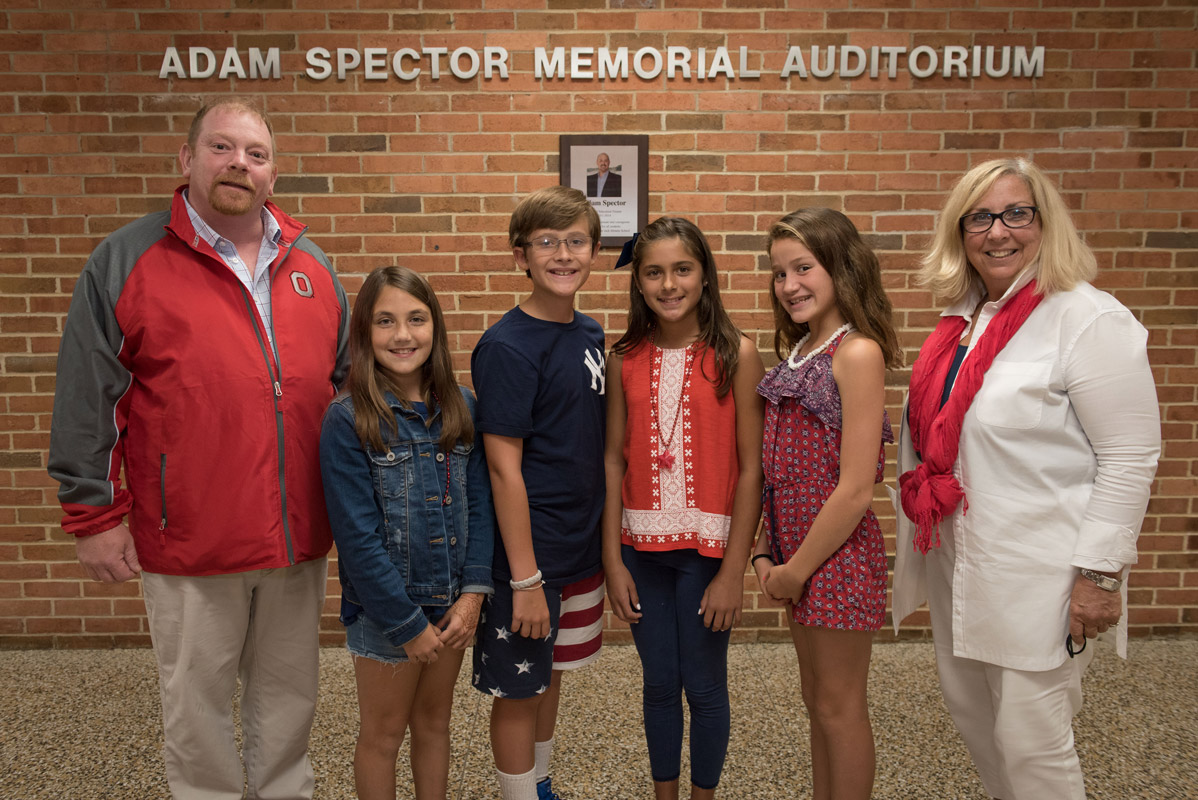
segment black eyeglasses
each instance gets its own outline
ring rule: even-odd
[[[541,237],[525,241],[523,245],[543,253],[555,253],[563,242],[571,253],[580,254],[586,252],[590,249],[592,241],[591,237],[577,236],[559,239],[551,237]]]
[[[996,219],[1001,219],[1006,227],[1013,229],[1027,227],[1035,220],[1038,212],[1038,207],[1032,206],[1020,206],[1008,209],[1000,213],[982,212],[965,215],[959,218],[959,225],[965,232],[976,233],[988,231],[993,225]]]

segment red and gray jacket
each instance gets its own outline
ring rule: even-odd
[[[267,338],[252,297],[216,252],[194,232],[179,187],[169,211],[149,215],[116,231],[98,246],[79,277],[65,324],[59,355],[48,472],[59,481],[65,531],[78,535],[96,534],[116,526],[127,513],[141,566],[149,572],[196,576],[281,567],[324,556],[332,544],[321,484],[318,454],[322,415],[347,371],[348,301],[324,253],[302,236],[306,229],[271,203],[266,207],[282,227],[278,255],[270,266],[274,343]]]

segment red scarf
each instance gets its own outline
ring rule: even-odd
[[[900,476],[901,504],[905,513],[918,527],[914,545],[922,553],[939,544],[939,523],[964,501],[964,510],[969,509],[963,490],[951,471],[958,455],[963,419],[982,383],[986,372],[996,357],[1042,300],[1044,295],[1035,292],[1035,283],[1031,282],[1018,291],[996,315],[961,366],[948,401],[941,408],[940,401],[956,349],[968,320],[959,316],[944,316],[923,346],[913,367],[908,400],[908,423],[914,448],[923,462],[916,468]]]

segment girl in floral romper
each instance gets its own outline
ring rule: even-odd
[[[891,307],[882,287],[877,259],[845,216],[828,208],[797,210],[770,227],[767,248],[772,265],[776,352],[782,360],[761,382],[757,391],[767,399],[763,446],[765,534],[759,538],[752,561],[765,595],[788,604],[790,629],[798,657],[803,698],[811,720],[813,798],[817,800],[853,800],[870,797],[874,774],[874,748],[866,697],[871,640],[884,621],[887,563],[882,534],[870,504],[875,483],[883,481],[884,443],[894,441],[884,409],[885,369],[901,366],[902,354],[891,320]]]

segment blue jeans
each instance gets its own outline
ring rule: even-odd
[[[713,789],[718,785],[730,738],[730,709],[727,682],[727,651],[731,631],[713,632],[705,627],[698,611],[705,590],[720,568],[721,560],[703,556],[692,550],[657,552],[638,551],[625,544],[621,555],[635,582],[642,613],[640,621],[630,627],[643,667],[643,711],[653,781],[662,782],[679,778],[683,732],[682,694],[684,689],[691,716],[690,735],[691,783],[700,788]]]

